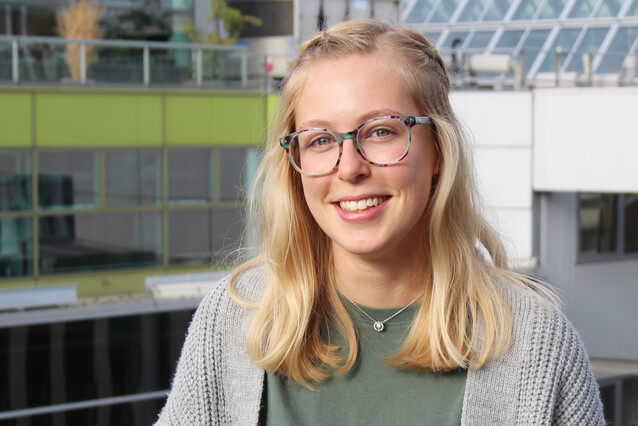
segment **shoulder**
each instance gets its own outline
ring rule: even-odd
[[[257,303],[262,297],[267,281],[267,274],[264,266],[257,266],[233,273],[223,278],[213,285],[201,302],[193,319],[193,322],[198,321],[212,322],[215,323],[233,322],[249,316],[251,310],[238,302],[245,302],[246,304]]]
[[[512,417],[506,419],[517,424],[562,424],[572,422],[583,424],[603,424],[602,411],[597,383],[594,378],[584,345],[578,333],[560,309],[552,302],[532,288],[506,282],[499,285],[502,294],[509,306],[512,322],[511,344],[506,354],[499,359],[492,361],[475,376],[480,379],[473,390],[486,392],[486,388],[497,383],[498,391],[507,404],[517,409],[508,412]]]

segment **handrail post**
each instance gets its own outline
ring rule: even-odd
[[[203,52],[201,47],[197,47],[195,51],[196,67],[195,71],[196,75],[196,83],[199,88],[203,85]]]
[[[87,81],[87,71],[86,67],[87,63],[86,58],[86,42],[83,41],[80,45],[80,64],[81,70],[80,78],[81,84],[86,85]]]
[[[150,49],[148,44],[145,44],[143,48],[143,83],[146,87],[150,86]]]
[[[560,46],[556,48],[555,53],[555,87],[559,87],[560,85],[560,78],[561,60],[560,58],[562,53],[562,49]]]
[[[247,86],[247,49],[243,47],[241,54],[241,83],[244,88]]]
[[[19,71],[19,49],[18,40],[12,40],[12,79],[14,84],[18,83],[20,78]]]

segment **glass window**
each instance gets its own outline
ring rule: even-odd
[[[589,17],[598,1],[599,0],[577,0],[577,1],[570,14],[569,13],[569,18],[580,18]]]
[[[523,45],[522,50],[524,54],[525,64],[525,70],[526,74],[536,59],[545,42],[546,39],[550,32],[550,30],[540,29],[530,31]]]
[[[556,50],[559,49],[564,53],[560,57],[559,61],[564,61],[567,55],[575,43],[581,31],[581,28],[567,28],[560,31],[553,43],[551,48],[547,52],[545,59],[538,72],[555,72],[556,56]]]
[[[457,21],[464,22],[472,22],[478,20],[488,0],[477,0],[468,2],[466,7]]]
[[[162,166],[161,159],[161,151],[156,149],[133,149],[131,150],[109,150],[105,152],[105,204],[109,207],[144,205],[156,205],[161,203],[161,186],[162,182],[161,175]]]
[[[497,44],[496,48],[500,51],[506,50],[510,52],[517,47],[524,32],[524,30],[508,30],[503,32]]]
[[[596,17],[615,17],[618,13],[621,8],[626,2],[626,0],[604,0],[601,6],[596,13]]]
[[[186,209],[174,210],[169,213],[169,263],[174,264],[198,264],[224,261],[233,251],[240,247],[244,221],[243,221],[241,209],[237,208],[217,208],[213,209]]]
[[[496,31],[478,31],[474,33],[474,34],[467,47],[469,49],[482,52],[487,47],[491,40],[495,32]]]
[[[539,19],[555,19],[559,18],[564,8],[568,1],[569,0],[551,0],[546,3],[540,15],[539,14]]]
[[[579,219],[580,231],[580,253],[597,253],[616,252],[617,216],[617,196],[614,194],[604,194],[584,193],[580,195]]]
[[[601,73],[610,73],[619,72],[624,58],[629,52],[631,47],[638,36],[638,27],[621,27],[617,32],[603,59],[596,72]]]
[[[453,31],[448,34],[444,44],[443,49],[448,50],[452,49],[452,46],[455,45],[455,50],[459,50],[464,43],[466,39],[470,33],[469,31]]]
[[[84,208],[97,207],[99,203],[99,159],[98,152],[94,150],[41,150],[38,155],[38,202],[40,208]]]
[[[582,55],[589,53],[595,55],[599,48],[609,29],[610,28],[589,28],[587,31],[581,41],[574,56],[568,66],[567,71],[583,72],[584,68]]]
[[[516,11],[512,19],[515,20],[532,20],[542,0],[523,0]]]
[[[168,190],[169,202],[180,204],[206,203],[215,201],[215,187],[214,176],[215,166],[214,149],[201,149],[193,148],[191,149],[170,149],[168,152]]]
[[[485,21],[499,21],[503,20],[512,3],[513,0],[494,0],[490,5],[488,9],[484,18]]]
[[[0,211],[9,211],[30,210],[32,207],[32,178],[31,155],[29,151],[13,150],[2,150],[0,153]]]
[[[634,2],[631,6],[627,12],[627,16],[638,16],[638,0],[634,0]]]
[[[434,15],[431,20],[431,22],[448,22],[459,4],[460,0],[443,0],[440,4]]]
[[[411,23],[419,24],[423,23],[429,14],[436,0],[419,0],[412,9],[407,17],[406,22]]]
[[[638,194],[624,194],[624,253],[638,253]]]
[[[258,151],[254,148],[220,148],[219,152],[220,158],[220,176],[219,201],[241,201],[245,194],[250,190],[249,183],[253,180],[249,177],[255,174],[256,164],[249,168],[250,158],[254,161],[254,157]]]
[[[40,270],[42,274],[74,271],[162,265],[162,227],[161,212],[147,211],[139,212],[64,215],[40,217],[39,225]]]
[[[15,277],[28,276],[33,274],[33,229],[32,225],[33,221],[30,217],[0,217],[0,277]]]
[[[432,44],[436,45],[437,42],[441,35],[441,32],[427,32],[424,34],[427,38]]]

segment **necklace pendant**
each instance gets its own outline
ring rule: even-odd
[[[384,330],[385,326],[383,322],[379,321],[375,321],[373,326],[374,330],[378,332],[382,332]]]

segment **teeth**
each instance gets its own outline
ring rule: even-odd
[[[355,201],[340,201],[340,207],[345,210],[350,211],[361,211],[373,206],[377,206],[384,201],[388,197],[374,197]]]

